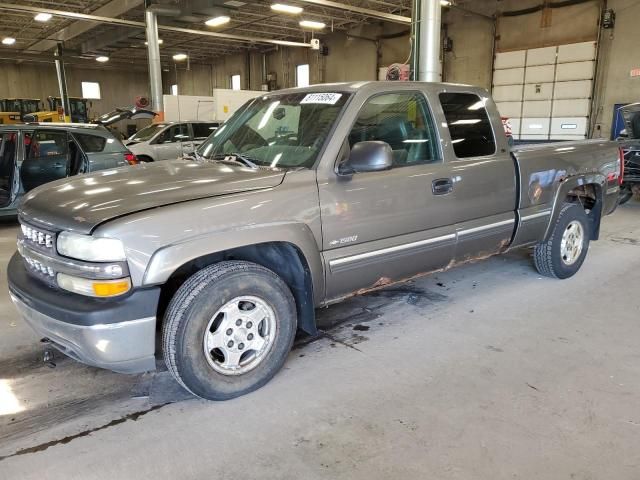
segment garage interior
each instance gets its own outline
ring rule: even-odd
[[[578,275],[562,282],[543,277],[530,267],[531,249],[523,249],[379,289],[316,310],[317,336],[298,335],[282,371],[261,389],[230,401],[213,402],[196,398],[174,381],[160,357],[156,371],[127,376],[80,363],[41,343],[38,335],[20,318],[10,298],[6,272],[21,228],[15,215],[0,219],[0,479],[115,478],[400,478],[405,476],[440,479],[501,478],[636,479],[640,476],[640,410],[639,305],[633,292],[640,281],[640,203],[637,196],[602,221],[599,241],[591,243],[587,260]],[[152,122],[170,121],[174,99],[182,121],[202,121],[200,106],[226,91],[256,92],[225,109],[223,122],[248,99],[273,91],[322,83],[417,80],[474,85],[490,91],[502,116],[509,118],[512,139],[518,144],[597,140],[602,143],[617,139],[625,127],[618,108],[640,101],[640,0],[349,0],[302,0],[273,2],[236,0],[143,1],[139,0],[0,1],[0,99],[62,99],[61,116],[69,115],[64,98],[85,98],[87,121],[124,107],[148,108],[158,115]],[[125,139],[149,125],[153,120],[133,118],[109,127]],[[180,112],[180,97],[193,98],[199,107]]]

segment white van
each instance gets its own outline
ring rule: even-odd
[[[174,159],[191,153],[212,133],[220,126],[221,122],[211,121],[190,121],[186,122],[164,122],[152,124],[142,129],[125,141],[125,145],[135,154],[140,162],[151,162]]]

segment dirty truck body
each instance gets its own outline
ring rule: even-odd
[[[614,142],[590,141],[509,149],[496,106],[483,88],[445,84],[367,82],[356,84],[335,84],[280,91],[249,102],[199,148],[198,161],[178,160],[98,173],[36,189],[28,194],[20,210],[22,232],[8,271],[10,294],[23,317],[37,332],[67,354],[85,363],[126,373],[155,369],[156,337],[162,335],[164,359],[177,380],[190,391],[205,398],[226,400],[264,385],[283,363],[297,329],[315,333],[314,309],[364,291],[520,247],[535,246],[535,263],[541,273],[562,279],[574,274],[584,259],[590,241],[598,238],[601,217],[616,209],[621,171],[619,151]],[[83,283],[100,280],[115,286],[116,295],[99,298],[94,291],[82,294]],[[106,241],[102,254],[84,252],[85,242]],[[80,278],[80,287],[69,286],[70,279]],[[260,166],[242,163],[243,154]],[[83,245],[70,248],[68,238]]]

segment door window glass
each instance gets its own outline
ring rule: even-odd
[[[440,162],[440,158],[436,133],[431,115],[423,95],[419,93],[408,92],[377,95],[368,100],[362,108],[354,125],[349,135],[349,143],[352,148],[356,143],[364,141],[383,141],[390,145],[393,152],[393,167],[399,167],[419,164]]]
[[[106,143],[106,138],[94,135],[86,134],[74,134],[74,136],[82,148],[85,153],[94,153],[101,152],[104,150]]]
[[[492,126],[485,107],[485,101],[475,94],[465,93],[441,93],[439,96],[448,126],[454,151],[458,158],[464,158],[493,155],[496,150],[495,141]]]
[[[15,164],[17,141],[17,132],[9,132],[1,134],[0,138],[0,206],[5,206],[10,202],[11,196],[11,188]]]
[[[173,143],[177,142],[186,141],[190,138],[188,131],[187,124],[178,124],[172,126],[168,129],[163,132],[160,136],[157,143]]]
[[[34,159],[38,159],[44,161],[56,162],[62,160],[66,161],[68,153],[68,145],[66,132],[54,131],[41,131],[37,131],[31,143],[29,158]]]
[[[215,123],[192,123],[194,138],[200,140],[205,139],[218,128],[219,124]]]

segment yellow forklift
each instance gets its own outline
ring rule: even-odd
[[[71,122],[78,123],[88,123],[89,120],[88,115],[88,110],[87,105],[89,101],[88,99],[76,97],[69,97],[70,113],[68,113]],[[61,97],[48,97],[49,106],[51,111],[60,111],[62,107]]]
[[[24,116],[38,111],[41,107],[40,99],[12,98],[7,99],[0,99],[0,124],[14,124],[24,122]]]

